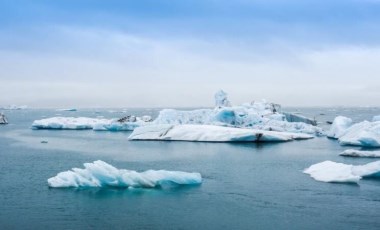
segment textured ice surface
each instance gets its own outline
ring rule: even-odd
[[[160,111],[159,116],[154,120],[153,124],[194,124],[211,125],[226,126],[230,127],[277,131],[282,132],[291,132],[304,133],[316,135],[324,134],[321,128],[301,122],[287,122],[284,115],[279,113],[273,113],[269,104],[261,102],[257,102],[251,105],[243,106],[224,107],[212,109],[203,109],[188,111],[183,111],[171,109],[167,109]]]
[[[376,176],[380,176],[380,161],[376,161],[368,164],[356,166],[333,162],[331,161],[326,161],[316,164],[315,164],[304,170],[304,173],[308,174],[317,181],[328,182],[352,183],[356,183],[364,177]]]
[[[352,149],[348,149],[339,154],[342,156],[359,157],[380,157],[380,151],[363,151]]]
[[[380,147],[380,122],[372,122],[364,121],[353,125],[346,130],[343,135],[339,137],[339,141],[341,145],[351,145],[367,147]]]
[[[172,183],[180,185],[193,185],[202,183],[202,178],[200,173],[191,173],[176,171],[156,170],[150,170],[143,172],[139,172],[123,169],[118,169],[105,162],[99,160],[92,163],[84,163],[84,169],[74,168],[72,170],[59,173],[54,177],[48,179],[48,186],[60,188],[69,187],[104,187],[108,186],[117,187],[137,187],[152,188],[160,186],[167,183]]]
[[[329,131],[328,133],[327,131],[327,136],[331,138],[338,138],[342,136],[345,132],[352,124],[352,119],[343,116],[339,116],[334,119],[334,120]]]
[[[87,129],[91,129],[99,131],[103,130],[114,131],[127,131],[132,130],[137,127],[146,123],[146,122],[137,117],[135,122],[129,122],[125,121],[121,122],[117,121],[117,119],[99,119],[83,117],[54,117],[50,118],[38,120],[35,120],[32,125],[32,128],[37,129],[67,129],[76,130]]]
[[[340,145],[350,145],[368,147],[380,147],[380,121],[371,122],[365,121],[358,123],[352,125],[351,119],[344,117],[339,116],[335,118],[330,130],[327,135],[334,138],[338,138]]]
[[[231,104],[228,99],[227,97],[227,93],[222,90],[218,91],[215,95],[215,106],[218,107],[222,107],[231,106]]]
[[[275,141],[288,141],[298,139],[308,139],[314,137],[311,135],[300,133],[296,133],[280,132],[260,130],[236,128],[207,125],[150,125],[136,128],[129,137],[130,140],[160,140],[193,141],[218,142],[234,142]]]

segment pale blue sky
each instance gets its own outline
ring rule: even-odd
[[[35,107],[92,107],[209,106],[213,104],[213,93],[221,88],[229,93],[232,103],[236,104],[262,98],[289,106],[332,105],[365,105],[380,106],[380,1],[373,0],[319,1],[281,0],[257,1],[239,0],[235,1],[213,0],[194,1],[156,0],[123,1],[111,0],[107,1],[87,0],[38,1],[0,0],[0,90],[2,94],[0,105],[13,104],[25,104]]]

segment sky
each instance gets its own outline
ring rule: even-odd
[[[136,1],[122,0],[0,0],[0,105],[16,104],[37,107],[182,107],[213,106],[215,92],[222,89],[228,93],[231,103],[236,104],[262,99],[288,106],[380,106],[380,0],[234,0],[140,0]]]

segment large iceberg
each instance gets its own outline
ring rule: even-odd
[[[371,157],[373,158],[380,157],[380,151],[364,151],[352,149],[348,149],[339,154],[342,156],[359,157]]]
[[[145,116],[141,118],[136,116],[134,120],[128,119],[100,119],[84,117],[55,117],[44,119],[39,120],[35,120],[32,125],[32,129],[68,129],[73,130],[92,129],[98,131],[106,130],[111,131],[130,131],[134,129],[139,126],[144,125],[150,120],[149,116]]]
[[[333,162],[331,161],[325,161],[320,163],[315,164],[304,170],[304,173],[309,174],[313,178],[318,181],[326,182],[347,183],[356,183],[364,177],[376,177],[380,176],[380,161],[377,161],[363,165],[356,166]]]
[[[350,145],[368,147],[380,147],[380,121],[371,122],[365,121],[351,125],[350,124],[350,119],[342,117],[337,117],[334,121],[328,134],[330,137],[337,138],[341,145]]]
[[[183,111],[171,109],[167,109],[161,110],[157,118],[153,122],[153,124],[171,124],[175,125],[180,124],[189,124],[210,125],[225,126],[229,127],[253,129],[272,131],[304,133],[316,135],[323,135],[323,130],[320,128],[304,122],[288,122],[285,115],[277,112],[273,112],[273,106],[265,102],[255,102],[253,103],[240,106],[224,107],[218,107],[214,109],[202,109],[187,111]]]
[[[129,137],[129,140],[159,140],[182,141],[192,141],[215,142],[267,142],[271,141],[273,142],[288,141],[298,139],[308,139],[314,137],[311,135],[300,133],[295,133],[268,131],[251,129],[235,128],[218,126],[206,125],[149,125],[147,126],[142,126],[135,129]]]
[[[118,169],[105,162],[99,160],[92,163],[84,163],[84,169],[74,168],[72,170],[59,173],[54,177],[48,179],[48,185],[55,188],[76,187],[115,187],[138,188],[138,187],[149,188],[159,187],[165,184],[170,183],[181,185],[196,185],[202,183],[202,178],[200,173],[191,173],[176,171],[156,170],[150,170],[143,172],[139,172],[123,169]]]

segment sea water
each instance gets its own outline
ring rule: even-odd
[[[130,141],[126,140],[130,132],[114,132],[86,130],[34,130],[30,128],[33,120],[54,116],[77,116],[119,118],[128,114],[157,116],[159,109],[80,109],[76,112],[35,109],[3,111],[11,124],[0,126],[0,229],[218,229],[380,229],[380,180],[372,179],[365,179],[356,184],[339,184],[318,182],[301,172],[312,164],[327,160],[351,164],[364,164],[375,160],[364,158],[347,158],[337,155],[348,147],[341,147],[337,141],[321,137],[309,140],[284,143],[210,143],[184,142]],[[54,189],[48,187],[47,180],[58,173],[100,159],[119,168],[143,171],[150,169],[161,169],[202,173],[203,183],[199,186],[174,186],[157,189],[118,189],[114,188]],[[323,128],[328,129],[327,121],[332,121],[335,116],[340,115],[351,117],[354,121],[371,120],[374,115],[380,115],[380,108],[285,108],[290,112],[297,112],[310,117],[315,117]]]

